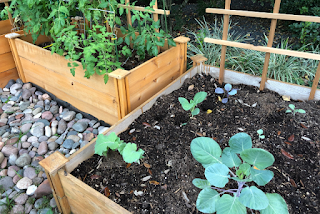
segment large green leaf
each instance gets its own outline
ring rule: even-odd
[[[216,203],[216,208],[217,214],[246,214],[246,207],[242,204],[239,202],[239,198],[234,196],[234,197],[231,196],[227,194],[224,194]]]
[[[269,201],[269,204],[267,208],[262,210],[260,210],[260,214],[289,214],[287,205],[285,201],[279,194],[275,193],[267,193],[266,195]]]
[[[219,195],[217,191],[208,187],[204,189],[199,193],[196,203],[196,206],[198,210],[204,213],[214,213],[215,211],[215,205],[216,203],[219,199]]]
[[[268,170],[257,170],[252,167],[250,170],[251,174],[250,178],[256,183],[260,186],[264,186],[265,185],[273,178],[274,174],[272,171]]]
[[[241,161],[240,159],[237,155],[237,154],[232,151],[230,147],[226,147],[223,151],[221,158],[223,163],[230,168],[234,167],[234,166],[238,167],[241,163]]]
[[[107,152],[108,148],[115,150],[117,147],[118,149],[119,144],[117,135],[113,132],[111,132],[108,136],[102,135],[104,134],[99,134],[97,139],[96,141],[95,150],[95,154],[102,155],[103,155],[104,152]]]
[[[230,175],[228,175],[229,171],[229,169],[226,165],[218,163],[216,163],[211,165],[205,169],[205,176],[208,181],[214,186],[223,188],[229,180]]]
[[[207,94],[207,92],[199,92],[195,94],[194,99],[193,99],[196,104],[198,104],[202,102],[206,98]]]
[[[229,143],[230,148],[236,153],[239,153],[247,149],[252,148],[252,142],[251,138],[248,134],[244,133],[238,133],[236,134],[230,138]]]
[[[208,188],[206,187],[211,187],[211,185],[209,181],[205,179],[202,179],[197,178],[193,179],[192,183],[198,188],[203,189]]]
[[[182,97],[179,97],[178,99],[180,103],[181,104],[183,109],[186,111],[190,110],[193,106],[194,105],[190,104],[188,100]]]
[[[139,162],[139,159],[142,158],[143,158],[144,151],[141,149],[140,148],[137,152],[137,145],[133,143],[127,143],[127,144],[123,150],[122,154],[123,158],[123,160],[127,163]]]
[[[222,152],[220,147],[212,138],[204,137],[199,137],[194,139],[193,139],[190,146],[191,152],[193,156],[196,160],[202,164],[218,163],[222,163],[221,159],[220,158]]]
[[[275,159],[274,158],[272,154],[265,150],[258,148],[250,148],[252,149],[248,149],[240,153],[242,160],[252,165],[257,167],[260,170],[270,166],[273,164]]]
[[[250,186],[252,187],[247,187],[242,190],[240,195],[239,200],[242,204],[251,209],[259,210],[264,209],[268,206],[269,202],[267,197],[266,197],[265,193],[256,187],[254,186]]]

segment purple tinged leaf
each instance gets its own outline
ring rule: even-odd
[[[223,94],[224,92],[225,91],[221,88],[216,88],[215,91],[215,93],[219,94]]]
[[[229,92],[232,88],[232,85],[231,84],[227,84],[224,86],[225,90]]]
[[[225,104],[226,103],[228,102],[228,98],[223,98],[221,102]]]
[[[228,93],[229,95],[233,95],[237,94],[237,90],[235,89],[233,89],[229,92]]]

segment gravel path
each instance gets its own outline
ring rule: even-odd
[[[34,214],[39,213],[44,214],[51,210],[57,213],[56,203],[52,195],[52,191],[43,169],[39,164],[39,162],[57,150],[68,157],[89,142],[100,133],[104,132],[108,127],[100,125],[104,122],[92,118],[90,119],[84,117],[85,113],[78,113],[75,111],[64,107],[47,94],[39,90],[30,83],[23,84],[21,80],[15,81],[11,79],[4,89],[0,88],[0,213],[30,213]]]

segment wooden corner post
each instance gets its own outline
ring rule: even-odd
[[[51,188],[53,192],[53,195],[57,204],[57,206],[60,212],[64,214],[68,214],[71,212],[69,203],[64,191],[63,187],[62,187],[58,171],[63,170],[64,172],[64,168],[65,164],[69,161],[64,155],[57,151],[51,155],[43,160],[39,163],[44,169],[50,184]]]
[[[15,63],[18,73],[20,79],[21,79],[25,84],[26,80],[23,69],[21,63],[20,58],[18,54],[16,46],[15,39],[21,36],[23,36],[17,33],[11,33],[4,36],[8,39],[9,44]]]
[[[196,55],[189,58],[193,61],[193,67],[195,67],[200,65],[209,59],[207,59],[207,58],[200,54]],[[199,66],[197,72],[200,73],[201,71],[199,70]]]
[[[118,118],[121,119],[127,115],[130,111],[130,104],[128,88],[128,82],[127,77],[130,73],[130,72],[125,70],[119,69],[116,70],[109,74],[109,78],[110,77],[114,78],[114,85],[115,83],[117,97],[116,98],[118,102]]]
[[[186,73],[187,61],[187,44],[190,40],[191,39],[183,36],[180,36],[176,38],[175,37],[174,41],[179,49],[180,51],[180,58],[179,56],[180,64],[180,75],[182,75],[185,71]]]

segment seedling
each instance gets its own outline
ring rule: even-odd
[[[6,197],[5,201],[0,201],[0,206],[2,206],[6,207],[3,211],[4,214],[8,214],[10,213],[12,209],[15,204],[15,200],[14,202],[15,197],[11,199],[10,200],[8,195],[6,195]]]
[[[182,107],[185,111],[189,111],[189,109],[191,113],[191,117],[192,117],[199,114],[200,110],[199,108],[196,108],[197,104],[203,102],[207,95],[207,93],[205,92],[200,92],[196,93],[192,101],[191,99],[190,102],[185,98],[181,97],[178,98],[179,101],[182,106]]]
[[[306,113],[306,111],[302,109],[295,109],[295,105],[291,104],[289,104],[289,108],[291,108],[287,110],[286,113],[290,113],[289,112],[293,114],[294,117],[297,112],[299,113],[303,113],[302,114]]]
[[[122,155],[123,159],[126,163],[131,163],[136,162],[140,165],[140,159],[144,158],[143,157],[144,152],[141,148],[137,151],[137,145],[134,143],[126,143],[122,140],[113,132],[111,132],[108,136],[102,135],[104,134],[99,134],[96,142],[95,149],[95,154],[107,156],[107,153],[109,149],[114,150],[112,151],[118,150],[121,155]]]
[[[263,135],[263,131],[264,130],[260,129],[258,131],[257,129],[258,136],[259,134],[259,139],[261,140],[265,139],[265,135]]]
[[[6,103],[8,103],[10,100],[11,96],[9,96],[5,102]]]
[[[224,86],[224,90],[223,88],[219,88],[219,87],[215,89],[215,93],[220,94],[224,94],[225,97],[220,101],[223,103],[227,103],[228,101],[229,96],[234,95],[237,93],[237,89],[232,89],[232,85],[231,84],[227,84]]]
[[[199,137],[192,140],[190,148],[194,158],[202,164],[205,169],[205,175],[206,179],[195,178],[192,182],[196,187],[202,189],[198,196],[196,203],[197,209],[204,213],[214,213],[245,214],[248,207],[254,214],[253,210],[259,210],[261,214],[273,214],[278,213],[285,214],[289,213],[285,200],[277,193],[265,193],[255,186],[248,186],[246,183],[253,181],[259,186],[264,186],[274,177],[274,172],[265,169],[272,165],[275,159],[272,154],[265,150],[258,148],[252,148],[252,141],[250,136],[245,133],[238,133],[230,138],[229,142],[229,146],[222,151],[218,143],[211,138],[205,137]],[[233,180],[237,183],[238,189],[222,189],[228,182]]]

